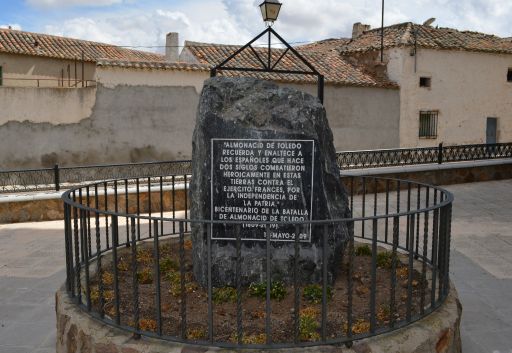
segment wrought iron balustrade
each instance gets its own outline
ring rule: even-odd
[[[478,144],[446,146],[441,145],[433,147],[409,148],[351,151],[337,152],[337,162],[341,170],[364,168],[370,168],[411,165],[456,162],[476,160],[507,158],[512,158],[512,143],[502,143],[498,144]]]
[[[189,174],[191,170],[191,161],[164,161],[155,162],[71,167],[61,167],[5,171],[0,171],[0,193],[8,193],[59,190],[90,182],[117,179],[156,176],[172,174]],[[503,143],[499,144],[485,144],[442,146],[419,148],[387,149],[337,152],[337,163],[341,170],[425,164],[456,162],[476,160],[507,158],[512,158],[512,143]]]
[[[339,344],[351,345],[353,341],[400,329],[431,314],[443,304],[450,291],[449,269],[450,253],[452,195],[443,189],[419,183],[378,177],[344,177],[343,181],[347,187],[352,218],[318,221],[293,222],[298,234],[305,229],[315,229],[326,247],[329,228],[345,223],[354,229],[344,251],[344,261],[339,275],[342,283],[331,288],[327,279],[326,255],[321,259],[324,275],[318,285],[320,296],[316,304],[308,303],[315,313],[307,335],[303,335],[302,321],[305,284],[298,281],[297,275],[287,286],[287,306],[283,317],[275,317],[284,304],[271,298],[273,278],[266,277],[259,306],[261,314],[250,319],[247,302],[253,299],[239,281],[231,289],[233,300],[226,308],[214,298],[218,289],[213,287],[210,272],[205,289],[192,288],[190,229],[195,227],[207,237],[211,237],[211,224],[222,226],[237,237],[234,241],[240,249],[240,227],[244,224],[253,223],[267,228],[267,241],[260,244],[266,251],[266,273],[272,273],[272,252],[281,248],[271,246],[269,227],[274,226],[290,226],[289,222],[227,222],[191,219],[187,212],[187,199],[180,208],[165,201],[179,199],[174,190],[164,189],[163,180],[170,177],[189,179],[191,175],[163,175],[150,184],[152,197],[138,193],[127,195],[127,180],[118,180],[91,184],[67,191],[63,196],[65,215],[66,289],[69,296],[87,314],[136,338],[143,336],[190,344],[231,348],[279,348]],[[292,243],[294,258],[299,259],[302,245],[297,238]],[[235,262],[238,270],[243,259],[239,250],[228,260]],[[362,275],[366,284],[367,301],[361,299]],[[356,258],[359,264],[364,258],[370,269],[362,274]],[[385,276],[381,266],[388,266],[389,275]],[[212,253],[212,241],[208,241],[208,254]],[[144,179],[135,179],[138,186]],[[106,191],[113,190],[107,199]],[[188,192],[186,184],[183,196]],[[330,299],[335,294],[337,301]]]

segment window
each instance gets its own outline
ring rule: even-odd
[[[433,139],[437,138],[438,111],[420,111],[419,132],[419,138],[428,138]]]
[[[420,81],[419,83],[420,87],[431,87],[431,78],[429,77],[420,77]]]
[[[507,80],[508,82],[512,82],[512,68],[509,68],[507,74]]]

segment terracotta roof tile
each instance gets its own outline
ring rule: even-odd
[[[411,46],[417,44],[420,48],[452,50],[460,50],[480,52],[499,53],[512,54],[512,43],[503,38],[492,35],[469,31],[459,31],[455,29],[447,28],[439,28],[416,24],[409,22],[389,26],[384,28],[384,48]],[[381,29],[377,28],[365,32],[359,37],[339,47],[338,50],[342,53],[364,52],[368,51],[379,50],[381,46]]]
[[[144,61],[134,61],[112,60],[100,60],[97,62],[97,66],[111,67],[126,68],[145,69],[156,70],[167,70],[190,71],[198,71],[209,72],[209,66],[207,65],[190,63],[178,62],[166,62]]]
[[[326,39],[303,45],[295,47],[300,50],[304,50],[313,51],[319,53],[326,53],[334,51],[338,48],[350,42],[350,38],[332,38],[330,39]]]
[[[318,72],[325,76],[325,83],[349,86],[397,88],[396,84],[386,79],[378,78],[364,72],[345,61],[335,52],[318,52],[301,48],[297,48],[300,54],[315,67]],[[241,47],[240,46],[191,42],[187,41],[184,46],[200,63],[213,68]],[[316,76],[309,75],[257,72],[246,72],[224,70],[218,74],[226,76],[245,76],[292,83],[316,83]],[[228,63],[227,67],[238,67],[261,68],[262,66],[257,57],[248,47],[232,61]],[[306,65],[292,53],[288,51],[274,69],[292,71],[309,71]],[[284,53],[284,49],[272,49],[271,62],[275,64]],[[262,61],[268,60],[268,53],[266,48],[254,48]]]
[[[85,61],[95,62],[101,59],[108,59],[132,61],[165,61],[165,56],[154,53],[128,49],[102,43],[88,41],[69,38],[29,32],[7,29],[0,29],[0,52],[13,54],[30,55],[63,59],[80,59],[83,50]]]

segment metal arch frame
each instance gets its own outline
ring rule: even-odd
[[[258,72],[288,74],[310,75],[317,76],[317,95],[322,105],[324,101],[324,83],[325,79],[323,75],[316,70],[314,66],[310,63],[295,49],[282,38],[273,28],[269,26],[262,32],[245,45],[241,47],[219,64],[210,70],[210,76],[215,77],[218,71],[235,71]],[[249,47],[253,54],[261,65],[261,68],[247,67],[233,67],[225,66],[247,48]],[[288,70],[283,70],[275,69],[278,64],[289,51],[293,53],[298,58],[310,69],[310,71]],[[282,55],[272,64],[271,47],[271,40],[273,34],[286,48]],[[257,52],[252,45],[256,41],[266,35],[268,35],[267,52],[267,58],[262,58]]]

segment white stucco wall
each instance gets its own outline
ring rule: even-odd
[[[356,87],[341,86],[326,84],[324,94],[324,104],[326,108],[327,115],[334,137],[334,142],[336,150],[345,150],[391,148],[399,146],[399,91],[395,89]],[[162,70],[143,70],[106,67],[97,67],[97,79],[103,86],[111,88],[119,85],[140,86],[166,86],[195,87],[197,94],[201,91],[203,83],[209,76],[208,72]],[[280,84],[283,86],[295,88],[317,96],[317,86],[313,84]],[[192,124],[183,131],[193,131],[194,117],[183,117],[184,121]]]
[[[399,124],[400,106],[399,89],[391,89],[326,85],[324,92],[324,103],[330,127],[333,133],[334,144],[337,151],[395,148],[399,146]],[[316,96],[316,85],[287,85],[307,92]]]
[[[498,118],[497,136],[498,142],[512,142],[512,83],[507,82],[507,70],[512,67],[512,55],[505,55],[457,51],[418,49],[415,73],[415,57],[410,55],[410,49],[398,49],[389,50],[387,57],[389,58],[388,73],[391,79],[399,83],[401,88],[400,129],[400,147],[431,146],[442,142],[448,145],[482,143],[486,143],[486,122],[488,117]],[[422,139],[418,138],[419,126],[419,110],[439,110],[438,139]],[[431,88],[419,87],[419,80],[421,76],[431,77]]]
[[[195,124],[197,107],[204,80],[209,77],[209,72],[133,69],[97,67],[98,87],[85,89],[0,87],[0,106],[4,109],[0,114],[0,169],[47,167],[57,163],[63,166],[103,163],[120,163],[161,160],[191,159],[192,137]],[[325,104],[328,118],[334,137],[334,143],[337,150],[348,150],[396,147],[398,143],[399,90],[333,86],[328,84],[325,89]],[[316,95],[316,85],[290,85],[297,88]]]
[[[96,80],[105,87],[113,88],[120,85],[135,86],[143,86],[160,87],[164,86],[185,87],[194,87],[197,93],[201,92],[204,80],[209,79],[209,72],[203,71],[188,71],[166,70],[131,69],[112,67],[105,67],[99,66],[96,71]]]
[[[52,125],[77,123],[91,115],[96,99],[96,87],[72,89],[64,88],[9,87],[4,87],[0,86],[0,126],[9,122],[51,123]]]
[[[59,84],[57,80],[61,80],[62,70],[64,70],[64,87],[68,87],[68,82],[73,85],[75,81],[75,62],[70,60],[32,56],[1,53],[0,56],[0,66],[2,66],[3,76],[3,86],[14,87],[24,86],[33,87],[37,87],[38,83],[36,79],[40,79],[39,84],[40,87],[57,87]],[[94,80],[96,65],[91,62],[84,62],[84,76],[85,80]],[[81,81],[82,75],[82,71],[81,62],[77,62],[77,79]],[[68,66],[69,68],[69,76],[70,80],[68,81]]]

